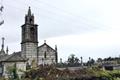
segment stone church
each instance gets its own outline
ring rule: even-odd
[[[28,66],[32,67],[36,67],[38,65],[52,64],[56,64],[58,60],[57,46],[55,44],[55,48],[54,49],[47,44],[45,40],[44,43],[40,46],[38,46],[38,26],[36,23],[35,25],[34,16],[31,12],[31,10],[29,6],[28,12],[25,16],[25,23],[21,26],[22,30],[21,39],[22,39],[21,42],[21,51],[17,52],[13,52],[15,53],[9,55],[8,52],[8,47],[5,52],[4,47],[4,38],[2,38],[2,47],[0,53],[0,76],[3,76],[8,77],[9,75],[9,68],[12,67],[16,67],[17,69],[17,71],[19,75],[20,77],[23,73],[19,71],[21,70],[25,71],[27,67]],[[36,66],[32,65],[35,64]]]

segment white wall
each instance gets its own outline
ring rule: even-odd
[[[8,72],[8,67],[13,67],[15,63],[16,63],[17,73],[19,76],[20,78],[22,74],[23,76],[23,72],[20,71],[26,71],[26,62],[25,62],[7,62],[3,63],[4,65],[4,69],[3,73],[4,71],[3,76],[5,76],[5,78],[8,78],[9,74],[8,75],[9,70]]]

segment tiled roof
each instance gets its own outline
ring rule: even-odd
[[[4,55],[0,55],[0,62],[3,61],[4,61],[9,57],[11,56],[6,54]]]
[[[43,44],[37,48],[40,48],[46,46],[46,48],[49,48],[53,50],[54,51],[56,50],[54,49],[47,44],[45,43]]]
[[[16,52],[10,55],[2,56],[0,56],[0,62],[23,62],[27,61],[27,59],[22,57],[21,54],[21,52]]]

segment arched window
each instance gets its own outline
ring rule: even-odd
[[[33,21],[32,17],[31,19],[30,17],[30,23],[34,22]]]
[[[34,40],[34,36],[35,30],[32,26],[30,29],[30,35],[32,42]]]
[[[45,59],[46,57],[46,52],[45,50],[44,57]]]

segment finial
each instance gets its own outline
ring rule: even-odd
[[[4,50],[4,42],[5,38],[3,36],[2,38],[2,50]]]
[[[62,63],[62,58],[60,58],[60,63]]]
[[[57,45],[55,45],[55,49],[57,52]]]
[[[8,54],[9,48],[8,50],[8,45],[6,49],[6,54]]]
[[[44,43],[46,43],[46,40],[44,40]]]
[[[28,16],[31,16],[31,10],[30,5],[28,11]]]

